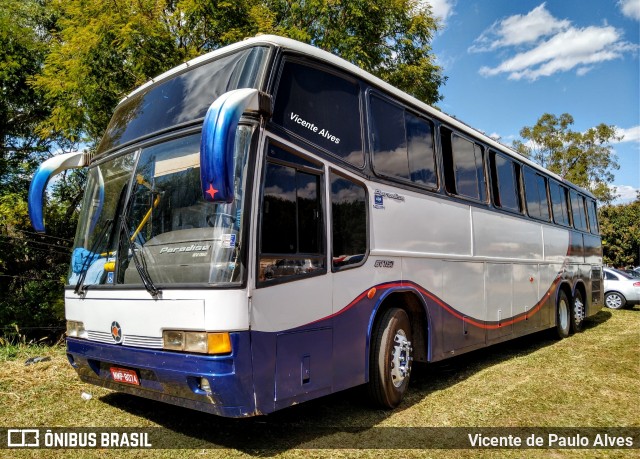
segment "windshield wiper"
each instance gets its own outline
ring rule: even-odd
[[[142,253],[143,263],[137,257],[135,244],[133,241],[138,234],[134,235],[134,238],[130,237],[131,232],[126,222],[126,216],[121,216],[121,234],[123,234],[127,241],[129,250],[131,251],[134,264],[139,275],[146,290],[151,294],[153,298],[157,298],[161,294],[161,290],[156,287],[149,274]]]
[[[83,293],[86,289],[84,282],[91,262],[100,257],[100,253],[96,253],[105,237],[109,232],[113,223],[113,219],[109,219],[105,221],[105,225],[99,236],[97,237],[83,262],[78,280],[75,287],[74,292],[79,295]]]

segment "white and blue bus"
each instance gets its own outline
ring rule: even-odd
[[[305,44],[275,36],[259,36],[196,58],[148,82],[120,101],[94,157],[76,153],[56,156],[41,165],[30,189],[30,213],[35,230],[44,231],[42,203],[47,180],[57,172],[77,166],[89,169],[65,293],[68,360],[83,381],[131,394],[230,417],[263,414],[365,383],[375,403],[391,409],[399,404],[408,387],[413,362],[432,362],[545,329],[555,329],[561,339],[582,328],[584,320],[602,308],[602,256],[595,197],[487,137],[337,57]]]

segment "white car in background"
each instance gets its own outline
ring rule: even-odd
[[[632,306],[636,304],[640,304],[640,280],[618,270],[609,268],[603,268],[604,276],[605,306],[611,309],[621,309],[627,306]]]

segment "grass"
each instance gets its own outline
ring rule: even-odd
[[[353,437],[339,429],[354,429],[370,442],[378,438],[382,447],[386,437],[399,431],[381,427],[603,427],[640,427],[640,307],[629,310],[613,311],[603,310],[589,322],[584,332],[556,342],[543,332],[434,364],[414,366],[411,390],[401,406],[392,412],[372,409],[361,397],[358,388],[305,403],[267,416],[241,420],[226,419],[121,394],[80,382],[67,361],[62,347],[6,346],[0,348],[0,422],[2,426],[73,427],[162,427],[183,435],[215,444],[215,449],[183,450],[67,450],[65,454],[80,457],[190,457],[194,456],[227,457],[267,456],[288,458],[307,457],[374,457],[385,456],[458,458],[475,457],[634,457],[638,450],[422,450],[409,448],[401,450],[343,448],[329,449],[308,449],[316,445],[340,445],[343,440],[353,447]],[[3,457],[59,457],[61,450],[17,451],[3,450]],[[48,356],[51,360],[28,366],[23,363],[33,356]],[[82,392],[92,393],[92,400],[83,400]],[[326,427],[339,427],[334,431],[327,431]]]

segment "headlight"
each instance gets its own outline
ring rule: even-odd
[[[178,331],[163,331],[163,348],[170,350],[180,351],[184,349],[184,332]]]
[[[67,333],[66,331],[68,337],[82,338],[87,339],[87,333],[84,327],[83,322],[79,321],[67,321]]]
[[[200,331],[196,332],[190,331],[164,330],[163,333],[163,348],[167,350],[188,352],[210,354],[229,354],[232,350],[230,336],[228,332],[209,333]]]

